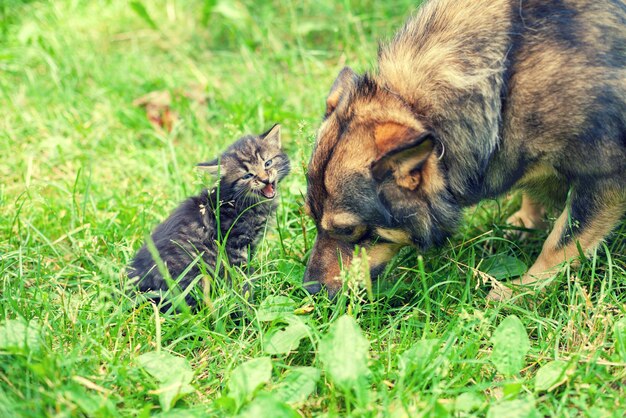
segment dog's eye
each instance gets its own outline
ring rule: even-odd
[[[336,228],[333,230],[334,234],[346,237],[350,237],[350,236],[354,235],[355,229],[355,227],[345,227],[341,228]]]
[[[336,227],[332,230],[331,235],[335,236],[339,240],[350,242],[356,242],[360,240],[366,232],[366,227],[359,225],[356,226]]]
[[[252,178],[253,176],[254,175],[250,173],[246,173],[242,178],[244,180],[248,180]]]
[[[266,161],[265,164],[265,168],[269,168],[272,164],[273,160],[272,162],[272,159],[270,159]]]

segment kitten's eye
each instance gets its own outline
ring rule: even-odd
[[[266,161],[265,164],[265,168],[269,168],[272,164],[272,159],[270,159]]]
[[[248,173],[246,174],[241,178],[244,180],[248,180],[252,178],[254,174]]]

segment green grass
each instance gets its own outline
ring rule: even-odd
[[[490,308],[479,285],[480,272],[500,263],[532,263],[546,235],[537,232],[523,243],[504,239],[503,225],[519,198],[484,203],[467,211],[465,225],[446,247],[418,257],[407,249],[392,265],[383,288],[374,292],[374,303],[359,287],[349,287],[335,304],[322,296],[310,297],[300,288],[305,259],[315,235],[313,224],[301,214],[304,173],[329,87],[343,64],[362,71],[373,66],[378,40],[388,38],[414,8],[415,2],[292,1],[252,2],[161,0],[144,3],[120,1],[5,1],[0,4],[0,178],[0,416],[147,416],[162,413],[163,379],[184,376],[192,387],[166,416],[229,416],[237,412],[273,417],[292,408],[304,416],[508,416],[534,406],[539,416],[622,416],[626,408],[626,331],[613,331],[626,310],[626,226],[622,226],[579,270],[566,271],[544,295]],[[128,297],[123,268],[148,234],[184,197],[201,189],[202,182],[192,165],[213,156],[243,133],[261,131],[275,122],[283,123],[284,142],[294,169],[284,184],[275,227],[269,229],[255,259],[256,300],[249,305],[225,285],[211,291],[211,304],[198,313],[158,314],[150,303]],[[170,134],[154,129],[133,100],[155,90],[170,90],[178,122]],[[322,373],[308,398],[283,406],[285,381],[303,365]],[[567,372],[552,391],[536,390],[536,372],[552,360],[567,361]],[[503,361],[492,353],[505,348],[516,354],[526,333],[531,341],[521,369],[502,373]],[[491,339],[497,326],[511,314],[521,319],[523,335]],[[285,354],[273,354],[268,342],[282,330],[299,346]],[[154,372],[140,355],[157,351],[183,359],[176,363],[165,357]],[[263,387],[249,394],[240,378],[258,378]],[[204,105],[182,95],[197,88],[208,96]],[[289,387],[306,392],[315,379],[306,377]],[[369,350],[359,350],[360,335],[367,339]],[[244,320],[235,320],[231,313],[244,309]],[[340,379],[342,370],[355,378]],[[280,296],[287,307],[276,306]]]

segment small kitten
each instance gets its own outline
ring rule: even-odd
[[[204,189],[200,195],[191,197],[185,201],[162,223],[152,232],[152,239],[172,279],[176,280],[199,254],[206,265],[206,272],[218,279],[223,271],[215,271],[218,254],[218,243],[225,240],[224,248],[231,266],[240,266],[245,264],[256,247],[266,223],[276,208],[277,183],[289,173],[290,165],[287,155],[281,150],[280,125],[276,124],[267,132],[258,136],[244,136],[228,147],[220,158],[197,166],[220,175],[219,186],[210,190]],[[167,291],[169,287],[159,271],[145,243],[132,261],[128,269],[128,277],[136,279],[139,291]],[[186,289],[202,271],[199,260],[178,282],[182,290]],[[186,297],[186,303],[195,307],[196,303],[191,291]]]

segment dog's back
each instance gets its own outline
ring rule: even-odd
[[[460,160],[466,156],[461,174],[452,169],[450,181],[462,196],[471,201],[500,194],[519,180],[515,175],[548,153],[565,172],[584,170],[588,164],[623,169],[626,159],[626,4],[619,0],[475,0],[469,1],[439,0],[427,2],[382,51],[379,63],[380,74],[390,88],[404,97],[450,140],[447,144]],[[589,171],[594,175],[605,171],[597,167]],[[486,173],[482,170],[489,164],[491,169]]]
[[[551,1],[534,0],[521,2],[522,7],[515,17],[515,29],[523,33],[522,37],[513,37],[511,56],[510,78],[507,82],[506,101],[503,106],[502,136],[505,148],[532,161],[544,160],[549,156],[548,162],[561,175],[570,180],[585,181],[585,177],[612,177],[623,185],[626,176],[616,174],[625,172],[626,163],[626,3],[616,0],[591,1],[583,0]],[[531,170],[524,174],[527,179],[535,176]]]

